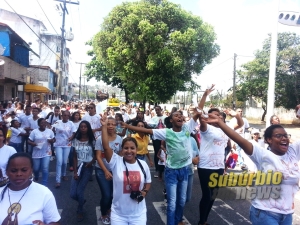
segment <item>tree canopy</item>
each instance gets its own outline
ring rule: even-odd
[[[156,102],[165,102],[171,98],[178,90],[183,91],[187,89],[187,83],[190,89],[193,89],[195,85],[192,81],[192,74],[199,74],[205,66],[211,62],[213,58],[219,54],[219,46],[215,43],[216,37],[212,26],[202,21],[200,17],[195,16],[181,8],[180,6],[165,0],[146,0],[135,2],[125,2],[115,7],[104,20],[100,30],[89,44],[93,46],[93,50],[89,54],[93,56],[92,61],[88,64],[86,73],[89,78],[94,77],[107,83],[120,87],[126,91],[133,94],[141,99]]]
[[[275,94],[275,106],[277,107],[281,106],[287,109],[293,109],[299,102],[300,95],[299,94],[299,87],[300,57],[299,53],[300,47],[300,37],[293,33],[284,32],[278,34],[277,51]],[[266,110],[267,96],[268,85],[269,65],[271,41],[270,35],[263,43],[262,49],[255,52],[255,59],[243,65],[242,66],[242,70],[238,72],[239,84],[237,87],[237,96],[238,100],[244,100],[248,98],[254,98],[257,100],[262,102],[264,110]]]

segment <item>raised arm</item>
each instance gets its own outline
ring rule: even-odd
[[[153,132],[153,131],[154,130],[141,127],[134,126],[124,123],[126,122],[121,122],[121,124],[123,128],[128,128],[126,129],[132,130],[138,132],[149,134],[151,134],[152,136]]]
[[[102,128],[103,126],[102,133],[102,143],[104,151],[105,157],[108,163],[111,159],[113,154],[113,150],[110,148],[109,143],[108,135],[107,130],[107,121],[106,117],[103,117],[101,120]]]
[[[252,143],[245,139],[240,135],[224,123],[224,121],[222,121],[222,119],[215,115],[210,113],[209,116],[210,117],[205,120],[210,123],[217,123],[218,125],[228,137],[238,144],[245,152],[246,154],[251,155],[252,155],[253,151],[253,147]]]
[[[225,113],[230,115],[231,116],[236,118],[237,122],[237,124],[235,124],[233,128],[235,129],[233,130],[237,130],[237,129],[242,127],[244,125],[244,121],[243,121],[242,117],[233,110],[225,110]]]
[[[207,96],[211,93],[214,89],[215,84],[211,84],[213,85],[208,89],[206,89],[199,103],[198,102],[198,107],[199,109],[203,109],[206,101]]]

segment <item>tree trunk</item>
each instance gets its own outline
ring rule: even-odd
[[[125,103],[128,104],[129,104],[129,97],[128,92],[126,88],[124,88],[125,96]]]
[[[143,103],[143,107],[145,111],[146,109],[146,99],[144,99],[142,105]]]
[[[262,115],[261,121],[264,121],[265,117],[267,113],[267,107],[266,106],[264,107],[263,105],[262,107],[264,111]]]

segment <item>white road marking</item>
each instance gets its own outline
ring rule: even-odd
[[[103,224],[100,218],[101,216],[100,206],[97,206],[96,209],[96,215],[97,221],[97,225],[103,225]]]
[[[216,199],[215,202],[217,202],[222,203],[218,206],[213,206],[212,209],[214,211],[228,224],[231,225],[232,223],[228,221],[221,215],[219,210],[214,210],[218,208],[218,207],[222,208],[226,208],[232,211],[238,216],[242,219],[238,219],[242,222],[246,222],[250,224],[252,223],[246,218],[242,215],[234,210],[230,205],[226,204],[223,200],[219,199]],[[235,217],[235,220],[237,220],[237,217]]]
[[[153,204],[156,210],[160,216],[160,217],[164,224],[168,223],[167,222],[166,214],[167,206],[165,202],[163,201],[161,202],[153,202]],[[183,218],[185,225],[191,225],[187,219],[183,216]]]

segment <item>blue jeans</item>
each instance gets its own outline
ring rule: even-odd
[[[61,179],[61,176],[66,176],[66,168],[69,154],[70,150],[71,147],[55,147],[56,157],[56,162],[57,160],[56,167],[56,182],[59,183],[60,183]]]
[[[188,177],[187,193],[186,194],[186,203],[190,201],[192,196],[192,194],[193,180],[194,174],[189,174]]]
[[[73,167],[73,154],[74,156],[73,151],[75,150],[74,147],[71,147],[70,152],[68,157],[69,161],[69,167]]]
[[[17,143],[9,142],[9,144],[8,145],[14,148],[16,148],[14,149],[18,152],[22,152],[22,147],[21,143]]]
[[[103,170],[97,167],[95,167],[95,171],[96,179],[100,188],[101,194],[101,198],[100,203],[102,217],[103,216],[107,215],[108,210],[112,209],[111,208],[113,195],[113,182],[112,180],[108,180],[105,178],[105,174]]]
[[[136,157],[137,158],[140,160],[144,160],[145,162],[145,155],[141,155],[137,154]]]
[[[243,150],[237,143],[236,146],[236,150],[238,154],[238,162],[237,162],[240,166],[244,165],[244,160],[242,156],[241,151],[243,151]]]
[[[269,225],[292,225],[292,214],[282,214],[268,211],[262,210],[256,208],[251,205],[250,212],[250,221],[251,221],[253,225],[262,225],[260,224]]]
[[[182,218],[183,214],[183,209],[185,205],[186,199],[188,180],[188,166],[178,169],[173,169],[166,167],[165,168],[165,183],[167,195],[167,203],[168,201],[167,210],[167,225],[177,225]]]
[[[84,195],[85,188],[93,171],[93,167],[85,167],[85,165],[83,165],[80,176],[79,176],[78,180],[75,180],[74,177],[72,178],[71,182],[70,197],[75,200],[78,201],[78,205],[77,212],[79,213],[83,213],[83,206],[85,202]]]
[[[50,156],[45,156],[47,157],[39,158],[33,158],[33,165],[34,179],[38,181],[40,169],[42,170],[42,185],[47,186],[49,173],[49,170]]]

